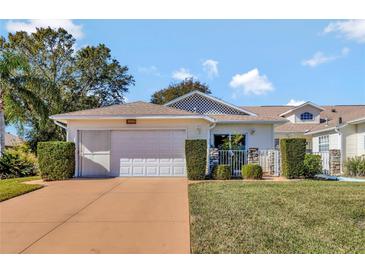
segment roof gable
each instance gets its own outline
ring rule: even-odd
[[[256,116],[256,114],[247,110],[238,107],[211,96],[198,91],[193,91],[175,99],[165,104],[167,106],[192,112],[197,113],[208,115],[226,115],[224,114],[233,115],[245,115]]]
[[[307,102],[306,102],[298,106],[294,107],[293,108],[288,110],[289,111],[285,111],[285,112],[280,114],[280,116],[284,116],[295,111],[300,109],[306,106],[310,106],[321,111],[326,110],[320,106],[313,103],[309,101]]]

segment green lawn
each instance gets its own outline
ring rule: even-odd
[[[252,182],[234,181],[220,182],[216,181],[189,185],[189,195],[191,222],[191,247],[193,253],[365,253],[365,183],[332,182],[312,181],[290,182]]]
[[[34,177],[28,177],[12,179],[1,180],[0,183],[0,201],[2,201],[21,195],[38,189],[43,187],[42,185],[32,184],[24,184],[20,182],[22,182],[36,180],[41,178],[36,176]]]

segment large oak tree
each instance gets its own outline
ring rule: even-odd
[[[58,127],[49,119],[50,115],[66,112],[123,103],[125,99],[125,94],[130,86],[134,84],[134,78],[128,73],[128,67],[121,65],[116,59],[112,58],[110,49],[103,44],[78,48],[72,35],[62,28],[56,30],[49,28],[39,28],[35,33],[17,32],[13,34],[9,34],[7,38],[0,37],[0,57],[9,54],[16,55],[27,63],[26,68],[13,71],[7,79],[2,79],[1,84],[3,91],[4,108],[7,122],[15,124],[34,148],[38,141],[59,140],[64,138],[65,132]],[[29,91],[31,97],[23,95],[24,91]],[[42,100],[37,103],[33,102],[38,98]]]
[[[168,86],[168,87],[161,90],[155,92],[151,97],[151,103],[160,104],[164,104],[176,98],[186,94],[193,91],[199,91],[203,93],[210,94],[211,92],[207,84],[201,82],[192,78],[190,78],[182,81],[178,83],[173,83]]]

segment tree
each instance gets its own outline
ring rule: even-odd
[[[199,91],[203,93],[210,94],[212,93],[206,83],[201,83],[201,82],[192,78],[188,79],[186,79],[179,83],[173,83],[168,86],[168,87],[158,91],[154,93],[151,97],[151,103],[160,104],[164,104],[176,98],[193,91]]]
[[[27,61],[27,69],[14,71],[8,78],[3,80],[4,104],[6,118],[8,123],[15,124],[19,130],[23,133],[34,150],[38,141],[63,140],[66,133],[49,119],[50,115],[85,109],[124,103],[125,95],[130,85],[134,85],[134,78],[128,72],[128,67],[120,65],[117,60],[112,58],[110,49],[103,44],[76,49],[75,39],[63,29],[54,30],[50,28],[38,28],[35,33],[18,32],[8,35],[8,39],[0,38],[0,57],[10,53]],[[20,96],[22,90],[29,92],[30,97]],[[41,98],[41,103],[30,102],[34,99]]]
[[[0,157],[2,156],[5,148],[5,124],[4,113],[3,104],[2,93],[3,95],[1,88],[0,89]]]
[[[38,109],[39,112],[42,113],[41,107],[42,105],[40,100],[33,94],[28,90],[21,87],[14,89],[11,88],[17,87],[18,83],[22,81],[22,76],[24,72],[28,67],[26,61],[22,58],[10,52],[4,52],[0,57],[0,157],[3,153],[5,148],[5,129],[4,106],[4,98],[9,97],[27,98],[29,103],[28,105],[34,109]],[[14,77],[15,73],[19,76]],[[8,88],[4,88],[8,84]]]

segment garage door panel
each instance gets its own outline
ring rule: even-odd
[[[112,151],[112,174],[116,176],[185,176],[185,159],[184,146],[187,133],[183,130],[137,130],[135,131],[112,131],[111,137]]]
[[[154,166],[147,166],[146,169],[146,176],[158,176],[158,167]]]

